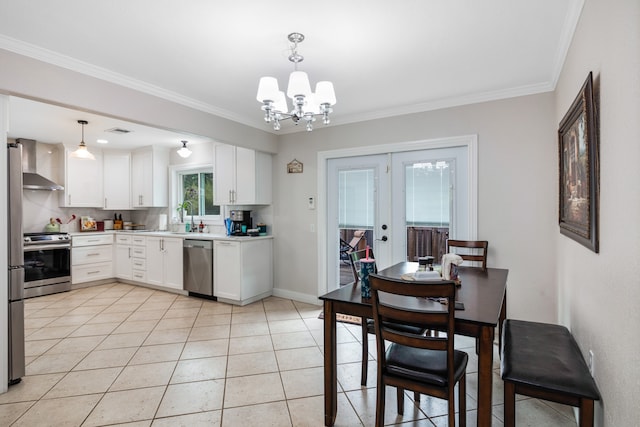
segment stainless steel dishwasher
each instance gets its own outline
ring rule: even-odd
[[[213,297],[213,242],[206,240],[197,240],[185,239],[183,245],[183,288],[191,294],[203,295]]]

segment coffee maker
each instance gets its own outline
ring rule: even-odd
[[[247,235],[247,230],[251,229],[252,227],[251,211],[247,210],[230,210],[230,216],[232,224],[231,234],[236,236],[241,235]]]

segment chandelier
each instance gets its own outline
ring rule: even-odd
[[[337,102],[332,82],[328,81],[320,81],[316,84],[315,93],[312,92],[307,74],[303,71],[298,71],[298,64],[305,58],[297,52],[297,46],[306,38],[300,33],[292,33],[288,35],[288,40],[293,43],[289,60],[294,63],[294,71],[290,74],[286,96],[292,99],[293,107],[289,112],[284,92],[279,90],[277,79],[273,77],[261,77],[256,98],[261,104],[265,115],[264,119],[268,123],[273,123],[273,130],[280,130],[282,120],[291,119],[297,126],[301,119],[306,123],[306,131],[312,131],[316,116],[322,116],[325,125],[330,123],[329,114],[333,111],[331,107]]]

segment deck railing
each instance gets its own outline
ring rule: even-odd
[[[407,261],[417,261],[418,257],[427,256],[434,256],[435,263],[439,263],[446,250],[446,243],[449,233],[449,227],[407,227]]]

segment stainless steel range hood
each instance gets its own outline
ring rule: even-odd
[[[17,138],[16,142],[22,145],[23,186],[24,189],[53,191],[58,190],[64,190],[64,187],[37,173],[36,140]]]

